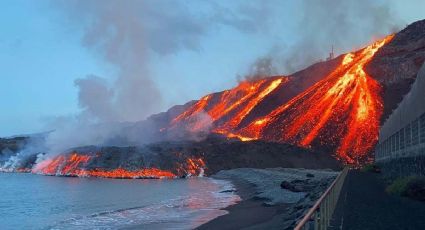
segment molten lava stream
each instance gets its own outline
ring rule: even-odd
[[[272,92],[280,85],[288,82],[290,80],[286,77],[282,77],[272,81],[269,85],[259,92],[253,97],[249,100],[247,104],[243,107],[226,122],[220,125],[220,127],[215,129],[214,132],[219,133],[225,135],[230,138],[234,138],[234,137],[238,138],[243,141],[248,141],[253,140],[253,138],[245,137],[244,136],[232,133],[232,131],[236,129],[241,122],[263,99]]]
[[[48,175],[70,176],[83,177],[81,176],[112,178],[174,178],[180,176],[195,176],[202,175],[203,171],[206,167],[204,160],[201,158],[187,158],[183,165],[179,165],[176,169],[179,173],[178,175],[170,171],[158,169],[159,168],[146,168],[135,170],[129,170],[121,168],[107,170],[99,168],[93,169],[86,169],[89,161],[92,159],[92,156],[74,153],[68,156],[66,155],[60,155],[53,158],[45,160],[39,163],[32,169],[32,173]]]
[[[199,119],[202,114],[206,114],[211,122],[219,121],[223,124],[213,132],[225,134],[230,130],[238,125],[264,97],[265,97],[280,85],[288,81],[287,77],[281,77],[276,79],[262,79],[252,82],[242,82],[236,87],[218,94],[208,95],[202,98],[196,103],[171,121],[170,128],[172,128],[180,123],[185,123],[189,124],[189,131],[195,131],[201,130],[211,123],[204,123],[204,119]]]
[[[125,169],[121,168],[116,168],[118,169],[109,170],[97,169],[86,171],[86,176],[96,177],[113,178],[126,178],[130,179],[143,178],[173,178],[177,176],[174,173],[167,171],[162,170],[155,168],[142,169],[134,171],[129,171]]]
[[[293,143],[303,146],[308,146],[314,143],[321,145],[336,146],[336,152],[338,156],[348,163],[357,163],[358,159],[363,157],[373,148],[378,134],[379,122],[382,112],[381,86],[364,72],[364,67],[381,47],[392,39],[392,34],[386,38],[371,45],[356,53],[350,53],[345,56],[341,63],[331,74],[285,104],[277,108],[269,114],[254,121],[240,130],[236,134],[251,138]]]

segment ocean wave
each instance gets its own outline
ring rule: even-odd
[[[54,225],[44,229],[66,230],[71,229],[123,229],[127,228],[150,229],[162,229],[166,228],[179,229],[191,229],[201,225],[217,217],[228,213],[223,208],[234,204],[240,200],[240,197],[233,192],[222,192],[225,191],[234,191],[234,187],[231,183],[227,181],[204,178],[204,180],[208,180],[219,188],[218,190],[210,191],[206,189],[172,199],[165,200],[159,203],[151,205],[132,207],[121,209],[99,212],[84,216],[79,216],[55,223]]]

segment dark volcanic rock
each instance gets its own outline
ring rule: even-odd
[[[94,146],[78,147],[63,153],[68,154],[74,153],[91,156],[90,160],[80,167],[87,170],[97,169],[110,170],[121,168],[129,170],[138,170],[142,168],[157,168],[165,170],[170,170],[178,175],[185,175],[178,171],[181,166],[187,164],[186,159],[193,158],[197,159],[202,158],[206,165],[205,174],[210,175],[224,169],[229,169],[245,167],[258,168],[280,167],[293,168],[302,168],[321,169],[325,168],[338,169],[341,167],[340,163],[331,156],[325,152],[319,152],[306,149],[288,144],[280,143],[272,143],[261,141],[242,142],[237,140],[230,140],[220,137],[212,136],[202,141],[185,141],[163,142],[154,143],[141,146],[131,146],[127,147],[107,146],[102,147]],[[22,161],[22,168],[31,168],[35,162],[37,153],[27,155],[27,159]],[[6,161],[10,156],[17,153],[12,153],[5,158]]]
[[[326,168],[339,169],[342,165],[329,154],[322,152],[314,152],[310,150],[286,144],[276,143],[270,143],[259,141],[243,142],[218,138],[210,138],[199,142],[192,141],[170,142],[162,142],[136,147],[87,147],[77,148],[72,150],[81,154],[98,155],[89,163],[88,168],[97,168],[112,169],[121,167],[132,170],[144,167],[154,167],[162,169],[175,169],[177,163],[183,163],[187,157],[203,158],[206,164],[205,174],[209,175],[213,174],[221,170],[245,167],[258,168],[280,167],[321,169]]]
[[[289,181],[284,181],[281,183],[281,187],[282,189],[286,189],[293,192],[305,192],[313,190],[313,189],[315,186],[316,185],[312,184],[310,180],[297,180],[299,179],[288,182]],[[311,175],[313,175],[312,173]]]
[[[300,192],[300,190],[296,189],[295,186],[291,183],[287,181],[283,181],[280,186],[281,186],[282,189],[286,189],[293,192]]]
[[[392,41],[381,48],[375,55],[371,62],[366,67],[366,72],[383,84],[384,90],[383,98],[384,102],[384,113],[381,121],[383,122],[396,107],[398,103],[402,100],[403,96],[409,92],[411,84],[414,82],[419,69],[425,61],[425,20],[421,20],[413,23],[395,35]]]
[[[307,172],[306,177],[311,178],[315,177],[314,176],[313,174],[309,173],[308,174]]]

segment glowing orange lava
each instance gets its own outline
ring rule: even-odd
[[[340,64],[327,76],[303,92],[277,107],[266,115],[256,117],[247,124],[242,122],[258,105],[269,94],[291,79],[286,77],[278,78],[263,79],[252,82],[245,82],[233,89],[220,93],[208,95],[208,101],[202,99],[190,109],[178,116],[180,120],[188,119],[197,112],[202,111],[208,114],[215,123],[212,131],[230,137],[236,137],[244,141],[248,141],[258,139],[270,141],[287,142],[303,146],[325,146],[327,150],[335,152],[337,158],[351,164],[357,164],[371,151],[377,140],[379,124],[383,109],[381,94],[382,90],[378,82],[368,75],[364,70],[365,65],[370,62],[377,51],[392,39],[393,34],[384,39],[376,42],[359,51],[346,54],[342,59]]]
[[[127,178],[131,179],[142,178],[173,178],[177,176],[173,173],[169,171],[162,170],[155,168],[142,169],[133,171],[129,171],[125,169],[121,168],[116,168],[118,169],[108,170],[110,171],[100,169],[96,169],[88,171],[85,175],[93,177],[115,178]]]
[[[108,170],[99,168],[91,169],[87,169],[88,163],[95,156],[91,156],[75,153],[68,155],[59,155],[51,159],[47,159],[39,163],[32,169],[32,173],[48,175],[70,176],[85,177],[123,178],[173,178],[184,175],[195,176],[201,175],[206,167],[204,160],[201,158],[187,158],[185,164],[181,165],[177,165],[175,169],[178,173],[177,174],[170,171],[156,168],[146,168],[134,170],[128,170],[123,168],[119,168]]]
[[[383,108],[381,96],[381,85],[364,72],[364,67],[381,47],[392,39],[392,35],[371,45],[356,53],[346,54],[341,63],[331,74],[288,102],[279,107],[269,114],[256,120],[239,132],[247,137],[278,141],[289,142],[304,146],[310,146],[315,140],[317,145],[335,145],[338,157],[349,163],[358,163],[357,160],[369,152],[376,142],[379,128],[379,121]]]
[[[284,77],[276,77],[278,78],[266,79],[261,79],[254,82],[245,81],[240,83],[238,86],[232,89],[224,91],[219,94],[211,94],[204,97],[188,109],[175,118],[171,123],[171,127],[181,122],[189,124],[189,130],[194,131],[201,130],[201,128],[205,126],[205,120],[196,118],[203,113],[206,114],[211,122],[217,122],[219,125],[214,128],[213,132],[223,134],[229,137],[237,137],[247,141],[249,139],[236,134],[231,134],[232,130],[236,129],[240,124],[252,111],[266,97],[278,87],[288,82],[290,78]]]
[[[185,163],[183,164],[178,164],[178,166],[176,169],[179,175],[196,176],[203,176],[204,170],[206,169],[206,165],[204,160],[203,159],[199,157],[200,158],[191,157],[193,158],[187,158]]]
[[[287,82],[289,78],[281,78],[274,80],[266,87],[261,91],[259,92],[249,100],[245,106],[240,109],[237,113],[233,115],[231,119],[224,123],[220,125],[220,127],[215,129],[215,132],[223,134],[227,133],[233,137],[238,137],[242,140],[247,140],[250,138],[244,138],[240,136],[235,134],[231,135],[231,130],[234,130],[249,113],[268,95],[281,84]],[[234,103],[237,104],[239,103]]]

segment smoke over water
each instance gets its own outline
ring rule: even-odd
[[[220,26],[228,27],[243,33],[255,33],[266,26],[267,16],[260,21],[256,19],[270,10],[268,5],[236,3],[232,9],[225,7],[218,3],[190,3],[200,7],[189,7],[189,3],[184,1],[135,1],[131,0],[123,2],[108,0],[78,1],[52,1],[53,7],[66,15],[66,22],[72,24],[71,28],[76,28],[82,31],[81,44],[92,53],[103,63],[114,70],[109,76],[101,76],[90,74],[75,81],[75,85],[78,89],[78,102],[81,109],[80,113],[74,116],[64,116],[48,120],[47,128],[54,131],[48,134],[46,138],[46,145],[49,154],[57,154],[75,146],[117,144],[117,138],[120,144],[142,144],[148,142],[155,141],[156,137],[148,134],[153,130],[158,128],[150,121],[138,122],[145,119],[150,115],[163,109],[162,105],[163,97],[151,72],[151,64],[154,58],[177,54],[182,51],[187,50],[196,52],[202,48],[202,39]],[[205,123],[209,121],[207,115],[199,118]],[[197,135],[193,139],[200,139]],[[175,130],[176,134],[180,132]]]

